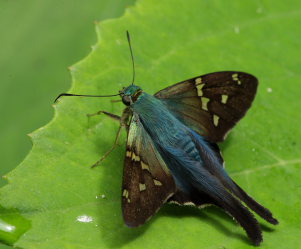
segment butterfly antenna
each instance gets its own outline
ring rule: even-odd
[[[131,43],[129,31],[126,31],[127,37],[128,42],[130,50],[132,62],[132,68],[133,72],[132,85],[134,84],[135,78],[135,66],[133,53]]]
[[[68,96],[85,97],[109,97],[118,96],[121,94],[109,95],[84,95],[74,94],[62,93],[56,98],[54,102],[58,102],[56,101],[63,96]],[[132,84],[133,86],[135,79],[135,66],[133,53],[131,44],[130,35],[128,31],[126,31],[128,43],[129,45],[130,51],[132,62],[133,76],[131,85]]]
[[[109,97],[118,96],[121,94],[119,93],[120,94],[108,95],[83,95],[75,94],[63,93],[61,94],[55,99],[54,103],[58,101],[57,100],[63,96],[69,96],[84,97]]]

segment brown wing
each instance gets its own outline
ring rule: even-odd
[[[256,93],[258,82],[255,77],[247,73],[230,71],[212,73],[197,77],[175,84],[156,93],[155,96],[165,102],[169,109],[183,122],[188,126],[195,130],[212,142],[219,142],[223,141],[227,133],[245,114],[251,105]]]
[[[159,209],[175,191],[176,187],[172,176],[148,134],[147,134],[139,120],[138,116],[134,114],[130,125],[127,142],[127,147],[124,170],[122,192],[122,205],[123,217],[126,224],[131,227],[135,227],[144,224],[150,217],[156,213]]]

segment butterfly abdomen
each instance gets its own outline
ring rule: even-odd
[[[185,136],[182,140],[181,139],[177,145],[177,146],[183,149],[184,153],[186,153],[190,157],[196,160],[197,161],[201,161],[201,159],[198,151],[195,145],[192,140],[191,140],[189,136]]]

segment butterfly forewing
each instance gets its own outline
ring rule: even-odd
[[[135,227],[141,225],[157,211],[175,191],[175,183],[168,169],[154,145],[151,139],[144,129],[139,120],[138,116],[134,114],[130,126],[128,135],[127,146],[123,179],[122,194],[122,205],[123,215],[125,222],[128,226]]]
[[[255,77],[247,73],[231,71],[220,72],[212,73],[197,77],[181,82],[157,92],[155,96],[161,99],[165,102],[170,110],[183,122],[198,132],[212,142],[219,142],[223,141],[227,133],[244,115],[251,105],[256,93],[258,82]]]

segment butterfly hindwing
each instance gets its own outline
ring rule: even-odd
[[[197,77],[175,84],[160,91],[155,94],[156,97],[161,99],[168,107],[180,120],[212,142],[219,142],[223,141],[227,133],[244,115],[251,105],[256,93],[258,82],[255,77],[247,73],[232,71],[225,71],[212,73]]]
[[[147,221],[152,215],[156,213],[159,209],[175,191],[175,184],[172,176],[163,160],[154,145],[151,139],[144,129],[142,125],[139,121],[139,116],[134,114],[132,118],[128,134],[123,180],[122,191],[122,208],[124,220],[127,225],[131,227],[135,227],[141,225]]]
[[[182,206],[195,206],[199,208],[201,208],[212,205],[217,205],[217,204],[212,198],[204,193],[201,193],[196,191],[192,191],[188,194],[178,189],[175,194],[168,199],[168,203],[173,203]]]

